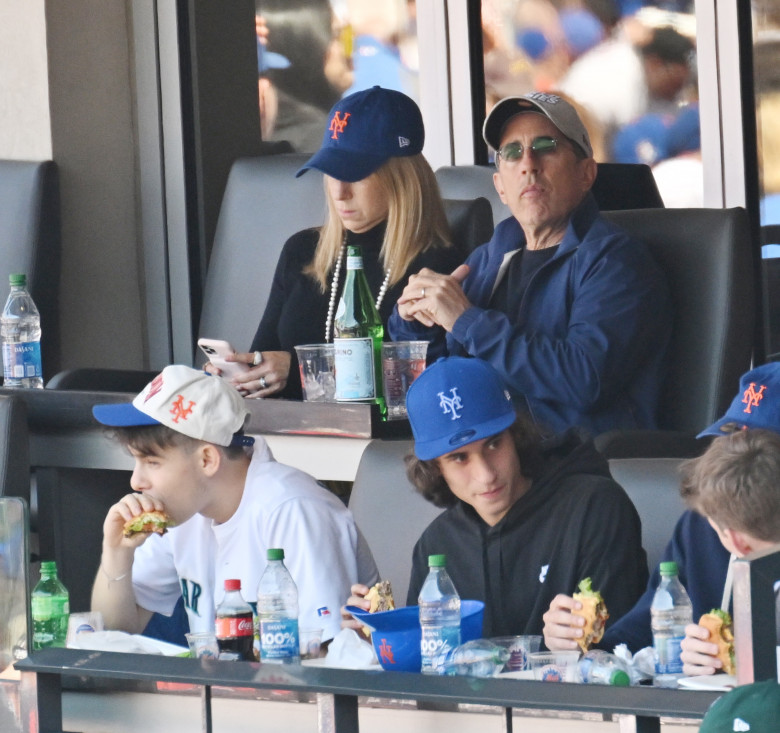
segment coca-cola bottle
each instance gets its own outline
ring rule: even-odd
[[[217,608],[215,626],[217,640],[220,652],[220,658],[253,661],[254,657],[253,645],[254,641],[254,633],[253,610],[241,595],[241,581],[237,579],[226,579],[224,584],[225,596]]]

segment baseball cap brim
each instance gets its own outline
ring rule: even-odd
[[[728,435],[743,430],[748,429],[748,425],[739,422],[727,416],[717,421],[701,432],[695,437],[700,438],[711,436],[721,436]],[[754,423],[750,423],[750,428],[764,428],[777,432],[777,426],[764,426]]]
[[[323,148],[316,153],[296,172],[295,177],[299,177],[312,168],[316,169],[327,175],[340,181],[352,183],[365,179],[385,163],[388,158],[384,156],[373,156],[363,152],[355,152],[345,149]]]
[[[430,460],[442,456],[466,445],[498,434],[512,425],[517,418],[515,411],[510,411],[498,417],[471,427],[459,433],[426,441],[419,441],[415,435],[414,453],[420,460]]]
[[[94,405],[92,409],[93,415],[101,424],[113,427],[128,427],[150,425],[157,425],[161,424],[159,421],[140,411],[131,403],[124,403],[120,404],[104,404]]]
[[[483,127],[483,139],[496,150],[500,147],[501,139],[501,133],[508,120],[518,114],[525,112],[537,112],[547,117],[545,110],[530,100],[519,97],[507,97],[499,102],[493,107],[485,120]]]

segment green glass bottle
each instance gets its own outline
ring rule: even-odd
[[[382,390],[381,349],[384,333],[384,328],[363,270],[362,252],[359,246],[352,245],[347,248],[346,276],[343,290],[334,319],[334,339],[337,401],[351,401],[374,402],[379,404],[384,417],[384,400]]]

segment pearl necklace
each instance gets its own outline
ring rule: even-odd
[[[331,332],[333,325],[333,320],[340,275],[340,271],[346,248],[346,244],[343,244],[339,252],[332,279],[328,309],[325,327],[325,343],[331,342]],[[381,285],[375,302],[375,306],[378,312],[383,300],[389,284],[390,274],[390,267],[386,271],[384,279]]]

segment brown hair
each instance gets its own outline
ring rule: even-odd
[[[441,474],[437,459],[422,460],[413,454],[405,456],[406,473],[409,480],[423,497],[438,507],[450,507],[456,504],[457,498],[452,492]],[[543,434],[529,418],[519,415],[514,423],[507,429],[512,437],[520,462],[522,474],[531,479],[538,474],[542,461],[540,450]]]
[[[430,166],[421,154],[405,157],[392,157],[371,175],[377,176],[388,201],[387,227],[380,254],[384,269],[390,268],[389,286],[395,285],[403,278],[413,260],[422,252],[432,247],[451,247],[451,236],[436,178]],[[328,277],[338,257],[346,231],[324,182],[328,207],[328,218],[321,231],[313,260],[304,268],[304,272],[315,280],[323,293],[327,292],[329,282]]]
[[[116,440],[125,447],[130,448],[145,457],[159,456],[162,451],[172,448],[180,448],[188,453],[194,452],[198,446],[206,442],[185,435],[159,423],[158,425],[149,425],[111,428],[108,432]],[[223,453],[228,460],[234,460],[247,454],[243,446],[222,446],[213,444]]]
[[[681,494],[688,506],[714,522],[718,527],[743,532],[758,539],[770,542],[780,542],[780,436],[776,432],[758,429],[750,429],[716,438],[702,456],[685,462],[681,467]]]

